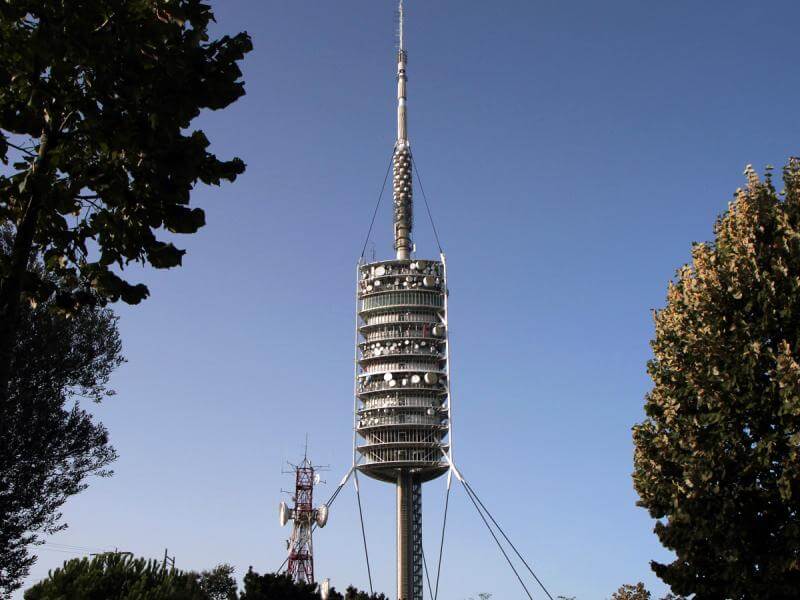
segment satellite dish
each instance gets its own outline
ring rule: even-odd
[[[320,475],[317,473],[315,473],[314,478],[314,485],[318,485],[320,482]]]
[[[386,270],[384,266],[378,266],[375,270],[375,276],[379,277],[384,275],[386,271]]]
[[[393,374],[390,372],[386,372],[384,375],[384,380],[387,381],[392,381],[393,379]]]
[[[434,277],[430,276],[425,276],[423,279],[423,284],[427,287],[431,287],[435,284],[435,280]]]
[[[424,378],[426,383],[429,384],[433,384],[438,383],[439,379],[436,373],[430,372],[429,372],[425,374]]]
[[[316,514],[316,521],[317,525],[321,528],[325,526],[327,522],[329,514],[329,510],[327,505],[323,504],[318,507]]]
[[[288,521],[290,520],[291,516],[291,511],[287,506],[285,502],[281,502],[279,506],[279,519],[281,527],[285,526]]]

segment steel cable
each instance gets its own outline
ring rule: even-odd
[[[424,551],[424,546],[422,549],[422,553],[423,565],[428,585],[428,587],[431,598],[433,598],[433,591],[432,587],[428,568]]]
[[[353,473],[360,519],[362,536],[364,548],[370,588],[370,594],[374,595],[373,587],[370,564],[367,546],[363,516],[362,505],[360,495],[360,490],[357,478],[357,470]]]
[[[477,501],[484,510],[503,537],[510,546],[527,569],[550,600],[554,600],[552,596],[535,573],[530,566],[517,549],[482,502],[468,482],[464,480],[464,485],[475,497]]]
[[[443,519],[442,532],[439,553],[435,588],[435,592],[432,596],[433,600],[438,600],[438,594],[442,562],[444,541],[445,537],[445,531],[447,520],[450,492],[451,488],[450,481],[451,474],[448,474],[448,484]]]
[[[417,179],[423,198],[435,238],[440,254],[443,252],[438,233],[432,215],[422,182],[420,171],[414,159],[412,153],[411,158],[412,164],[417,174]]]
[[[375,222],[376,217],[388,179],[388,176],[391,170],[393,158],[395,154],[395,150],[394,148],[390,157],[385,176],[375,207],[365,241],[362,249],[361,256],[363,260],[365,252],[370,239],[372,230]]]
[[[504,557],[520,583],[529,599],[533,600],[533,598],[527,587],[506,552],[480,508],[473,497],[469,487],[466,486],[466,482],[462,480],[465,485],[464,488],[469,498],[476,509]]]

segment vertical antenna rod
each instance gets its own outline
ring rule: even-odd
[[[394,244],[397,260],[409,260],[413,246],[411,238],[411,233],[413,226],[413,210],[412,165],[407,127],[406,92],[406,69],[407,55],[404,44],[404,13],[403,0],[399,1],[399,40],[397,74],[397,137],[393,162],[394,235]]]

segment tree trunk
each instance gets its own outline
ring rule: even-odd
[[[26,275],[31,255],[38,220],[43,201],[43,191],[37,180],[42,171],[46,171],[46,161],[49,148],[49,134],[44,130],[40,139],[38,155],[29,172],[29,196],[28,205],[22,218],[18,225],[11,254],[11,263],[8,275],[0,284],[0,407],[6,403],[18,323],[18,319],[23,281]]]

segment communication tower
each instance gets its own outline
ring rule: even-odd
[[[313,508],[313,488],[321,481],[317,471],[321,468],[316,466],[311,463],[306,454],[299,465],[290,464],[295,475],[295,490],[292,496],[294,506],[290,508],[284,501],[279,504],[279,518],[281,526],[285,526],[289,520],[293,521],[293,527],[291,536],[287,543],[288,556],[286,563],[286,571],[294,580],[299,582],[314,583],[313,532],[314,526],[324,527],[328,518],[328,505],[322,504],[317,508]]]
[[[403,33],[404,21],[403,2],[399,2],[399,46],[397,56],[397,135],[392,162],[394,249],[394,259],[359,264],[357,290],[358,301],[355,400],[355,429],[358,435],[356,469],[367,476],[396,485],[397,535],[397,600],[423,600],[422,509],[422,484],[447,472],[451,438],[446,261],[443,253],[438,260],[417,258],[411,236],[413,227],[413,161],[408,137],[406,104],[407,60]]]

